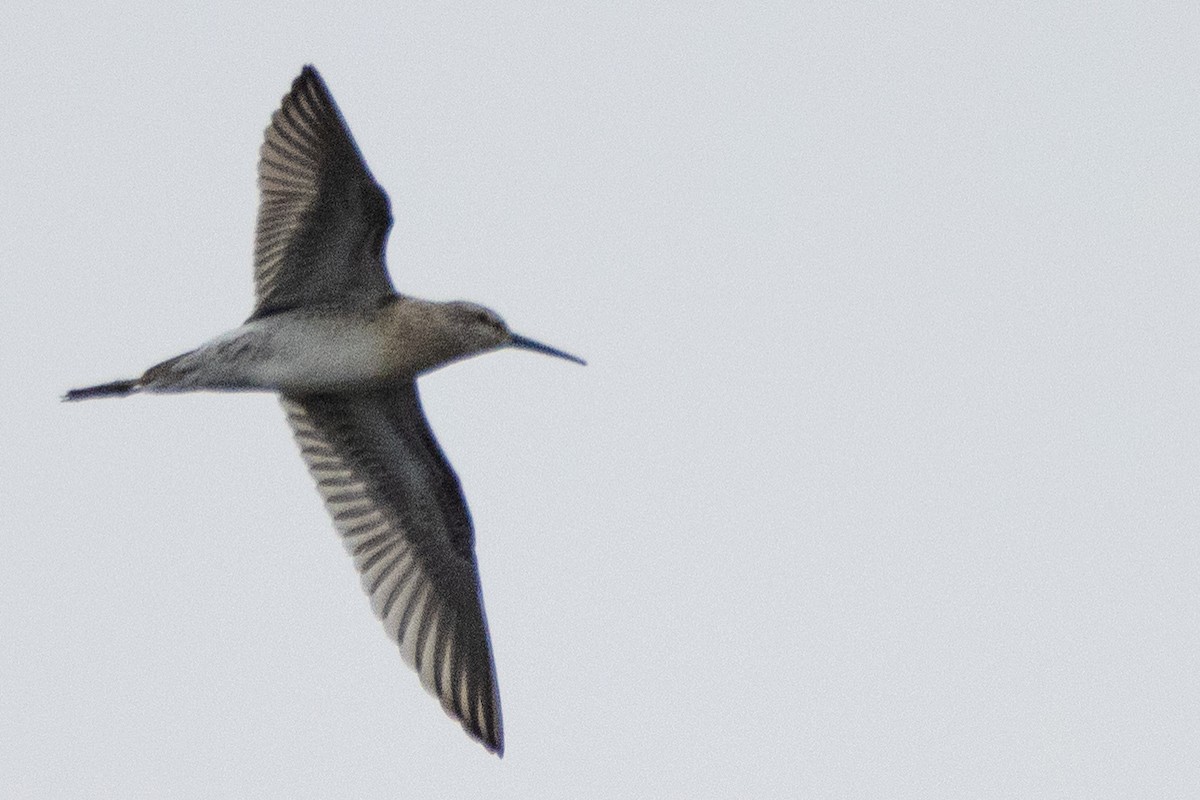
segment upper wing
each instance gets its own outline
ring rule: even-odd
[[[347,549],[353,556],[374,609],[427,690],[439,698],[446,711],[489,750],[502,754],[503,738],[498,689],[482,601],[470,518],[456,477],[432,435],[421,408],[415,383],[368,394],[285,396],[281,399],[299,446]]]
[[[336,303],[368,304],[395,293],[385,269],[384,248],[392,222],[388,197],[370,174],[327,87],[313,66],[305,66],[266,129],[258,167],[260,195],[255,246],[256,317],[304,305]]]

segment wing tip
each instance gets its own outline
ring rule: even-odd
[[[306,86],[315,84],[320,87],[324,87],[324,81],[316,67],[313,64],[309,63],[303,65],[299,75],[293,80],[292,91],[293,93]]]
[[[499,758],[503,758],[505,748],[503,731],[499,716],[499,706],[497,705],[491,709],[494,713],[494,717],[484,720],[477,720],[464,717],[459,720],[464,730],[487,750]],[[481,722],[487,728],[480,728]]]
[[[279,106],[274,113],[268,131],[276,124],[288,105],[298,102],[297,98],[304,96],[323,102],[331,96],[322,76],[313,64],[309,63],[303,65],[300,72],[294,79],[288,91],[281,99]]]
[[[493,667],[490,674],[489,698],[484,700],[479,709],[479,715],[471,718],[474,729],[469,731],[490,752],[494,753],[497,757],[502,758],[504,753],[504,737],[500,702],[497,684]],[[464,715],[463,723],[465,727],[469,715]]]

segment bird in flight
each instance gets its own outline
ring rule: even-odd
[[[246,323],[192,350],[149,368],[140,377],[71,390],[63,398],[71,401],[144,392],[165,393],[204,390],[277,391],[302,454],[348,551],[354,560],[375,613],[425,687],[472,737],[500,756],[504,746],[499,694],[475,555],[473,525],[457,477],[435,439],[420,405],[416,376],[466,357],[505,347],[533,350],[582,364],[584,360],[512,332],[495,312],[471,302],[430,302],[396,293],[385,267],[385,244],[392,222],[388,197],[371,175],[324,81],[312,66],[305,66],[266,129],[258,166],[260,197],[254,247],[255,308]]]

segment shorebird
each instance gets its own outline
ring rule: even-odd
[[[65,400],[203,390],[277,391],[302,454],[348,551],[352,555],[375,613],[425,687],[472,737],[500,756],[504,746],[499,695],[475,555],[473,525],[457,477],[435,439],[420,405],[416,376],[467,357],[505,347],[533,350],[582,364],[582,359],[510,331],[496,312],[470,302],[430,302],[397,294],[388,276],[384,250],[392,219],[388,197],[371,175],[324,81],[311,65],[305,66],[267,126],[257,169],[260,194],[254,250],[255,308],[246,323],[188,352],[151,367],[139,377],[68,391]]]

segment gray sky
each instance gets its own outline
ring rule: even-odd
[[[1200,58],[1200,12],[1195,4],[1048,2],[984,11],[948,3],[647,9],[643,4],[506,4],[502,10],[391,2],[354,15],[336,5],[208,4],[201,10],[21,3],[0,29],[0,114],[3,413],[0,594],[0,784],[19,797],[1194,797],[1200,785],[1200,429]],[[498,761],[465,735],[421,688],[375,620],[272,397],[200,395],[60,405],[65,388],[129,376],[239,323],[249,311],[256,150],[270,114],[305,61],[320,67],[397,216],[388,258],[402,292],[491,305],[518,331],[589,358],[586,370],[533,354],[499,353],[451,367],[421,382],[427,409],[470,501],[504,707],[508,754]]]

